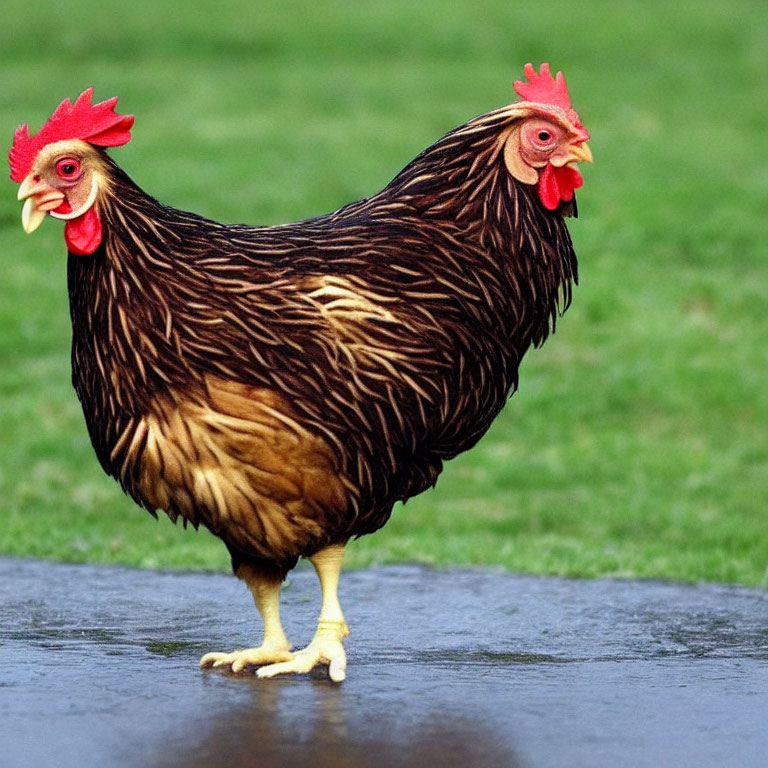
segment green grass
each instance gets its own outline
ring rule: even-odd
[[[581,263],[582,284],[555,337],[523,362],[520,390],[479,447],[448,465],[437,488],[399,508],[385,529],[350,546],[351,566],[400,561],[500,565],[511,569],[582,576],[653,577],[768,585],[768,172],[764,139],[768,116],[768,10],[762,0],[680,2],[547,2],[395,0],[382,3],[293,1],[278,4],[133,1],[110,9],[92,0],[49,4],[5,0],[0,28],[0,128],[9,146],[14,126],[28,120],[35,131],[59,101],[93,84],[98,99],[120,94],[122,108],[137,115],[133,141],[113,154],[143,187],[163,201],[225,220],[272,224],[318,214],[380,189],[416,152],[465,119],[513,100],[511,85],[525,62],[548,60],[566,72],[573,99],[592,135],[595,165],[586,169],[578,219],[570,225]],[[116,562],[148,567],[227,568],[225,549],[206,532],[182,531],[135,508],[96,465],[69,380],[69,329],[61,226],[50,222],[29,238],[21,230],[15,184],[0,183],[0,553],[64,560]]]

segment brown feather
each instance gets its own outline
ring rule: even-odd
[[[518,366],[529,346],[542,344],[570,299],[577,264],[561,211],[543,209],[533,186],[519,183],[507,173],[502,150],[519,114],[503,108],[457,128],[416,158],[381,193],[316,219],[279,227],[227,226],[166,207],[145,194],[104,154],[111,184],[99,203],[105,229],[105,244],[91,256],[70,255],[68,271],[73,327],[73,379],[100,462],[142,506],[209,527],[227,542],[235,563],[273,561],[283,569],[324,546],[375,530],[386,522],[396,501],[407,499],[435,484],[444,461],[471,447],[483,435],[517,384]]]

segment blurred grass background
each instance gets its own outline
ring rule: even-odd
[[[555,337],[523,363],[520,391],[479,446],[448,465],[437,488],[399,508],[385,529],[350,546],[350,566],[406,560],[442,564],[494,564],[517,570],[582,576],[653,577],[768,585],[768,90],[768,6],[761,0],[535,2],[406,0],[320,2],[313,0],[209,2],[137,0],[124,4],[4,0],[0,40],[0,131],[9,147],[15,126],[27,120],[36,131],[60,100],[93,85],[98,100],[119,94],[122,111],[137,115],[133,142],[112,153],[141,186],[164,202],[227,221],[271,224],[317,215],[378,190],[412,157],[456,124],[515,99],[511,85],[526,61],[548,61],[566,73],[574,103],[592,134],[595,165],[587,168],[572,232],[580,259],[582,283]],[[118,562],[147,567],[228,568],[224,547],[206,532],[185,532],[134,507],[96,465],[69,378],[69,327],[62,226],[49,221],[30,238],[21,230],[15,183],[0,184],[0,553],[64,560]]]

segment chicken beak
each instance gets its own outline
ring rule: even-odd
[[[39,227],[48,212],[60,206],[64,199],[64,194],[32,176],[28,176],[21,184],[16,199],[25,201],[22,210],[22,225],[26,233],[31,233]]]
[[[45,217],[45,212],[36,207],[33,198],[28,198],[25,203],[22,209],[22,226],[27,234],[34,232],[41,224]]]
[[[582,142],[582,143],[572,147],[569,162],[584,162],[593,163],[593,156],[591,151],[586,142]]]

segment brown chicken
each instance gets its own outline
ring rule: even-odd
[[[515,88],[521,99],[456,128],[420,154],[378,194],[317,218],[281,227],[228,226],[162,205],[143,191],[111,160],[104,148],[129,142],[133,117],[114,113],[117,98],[93,106],[89,89],[73,103],[66,99],[34,138],[21,125],[9,154],[12,179],[19,183],[24,228],[31,233],[48,214],[65,221],[71,313],[73,381],[100,464],[140,506],[208,528],[228,546],[235,574],[249,586],[264,622],[264,641],[258,648],[204,655],[200,665],[238,670],[257,665],[262,678],[328,663],[331,680],[344,679],[346,663],[342,640],[349,632],[336,594],[345,544],[351,539],[385,525],[394,505],[434,486],[444,462],[477,443],[516,387],[520,361],[529,347],[542,344],[570,299],[577,264],[563,216],[575,214],[574,190],[583,183],[574,163],[591,160],[587,133],[572,107],[563,76],[528,66]],[[293,654],[279,620],[280,585],[300,557],[310,558],[322,584],[322,606],[315,636],[306,648]]]

